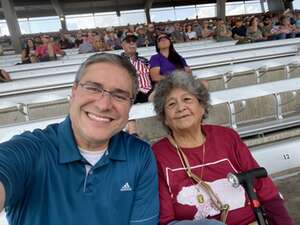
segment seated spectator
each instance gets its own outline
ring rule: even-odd
[[[57,45],[50,41],[50,37],[47,35],[43,35],[41,39],[42,41],[42,45],[38,46],[36,49],[36,54],[38,61],[42,62],[56,60],[58,55],[65,55],[64,51],[61,50]]]
[[[225,23],[222,19],[219,18],[217,21],[217,22],[214,34],[215,36],[216,41],[220,42],[221,41],[228,41],[232,40],[232,32],[229,30],[228,29]]]
[[[285,16],[281,16],[279,20],[280,23],[279,28],[281,38],[279,39],[283,39],[294,38],[296,35],[295,30],[296,32],[296,27],[290,23],[290,20]]]
[[[195,20],[192,25],[193,27],[194,32],[195,30],[197,37],[197,41],[200,37],[201,39],[202,28],[198,21],[196,20]]]
[[[185,71],[177,71],[170,76],[158,83],[155,90],[154,107],[159,119],[166,128],[168,135],[153,145],[153,149],[157,162],[159,181],[160,213],[160,225],[203,225],[207,224],[252,225],[257,224],[250,202],[243,187],[233,188],[227,178],[228,173],[236,173],[245,172],[259,167],[246,145],[242,141],[237,132],[230,128],[213,125],[203,124],[203,119],[207,116],[209,105],[209,94],[207,88],[192,76],[186,76]],[[264,208],[269,225],[292,225],[293,223],[285,207],[281,196],[270,177],[257,179],[254,186],[259,201]],[[211,219],[220,219],[222,223]]]
[[[263,21],[261,29],[262,31],[263,37],[267,40],[275,40],[280,39],[280,35],[279,26],[277,30],[276,26],[273,26],[273,22],[270,16],[268,15],[267,15],[263,17]]]
[[[71,41],[68,34],[63,34],[63,36],[62,34],[58,43],[60,48],[63,49],[69,49],[74,47],[75,45],[75,43]]]
[[[174,25],[174,30],[171,34],[172,39],[174,42],[175,43],[180,43],[185,42],[186,38],[185,33],[184,33],[182,28],[180,24],[181,23],[176,22]]]
[[[197,34],[192,25],[187,25],[186,28],[185,34],[187,38],[188,42],[189,41],[197,40],[198,39]]]
[[[123,57],[127,58],[135,68],[138,76],[138,91],[134,104],[148,102],[149,97],[153,90],[149,73],[149,63],[147,59],[138,55],[137,50],[137,40],[138,40],[137,36],[132,33],[128,32],[122,41],[122,47],[124,51],[121,55]],[[127,125],[127,129],[130,134],[138,135],[137,134],[136,121],[134,120],[130,120]]]
[[[152,81],[157,82],[158,82],[166,77],[170,75],[171,72],[177,69],[181,69],[184,70],[190,74],[192,73],[184,58],[178,54],[174,48],[173,44],[171,40],[167,34],[162,33],[157,37],[156,42],[156,52],[158,53],[150,57],[150,75],[152,79]]]
[[[106,50],[106,47],[104,41],[101,37],[100,35],[96,35],[92,45],[93,45],[93,49],[97,52],[101,52]]]
[[[107,50],[117,50],[122,48],[121,46],[121,42],[117,35],[114,31],[113,28],[108,28],[106,31],[106,33],[104,37],[104,39],[105,45]]]
[[[169,23],[165,25],[164,32],[165,33],[170,36],[172,32],[173,33],[175,30],[175,26],[174,28],[173,24]]]
[[[11,81],[10,75],[4,70],[2,69],[0,69],[0,83],[3,82]]]
[[[136,28],[137,42],[137,47],[145,47],[146,45],[146,36],[145,31],[143,26],[139,26]]]
[[[295,33],[296,31],[296,37],[300,37],[300,13],[297,13],[296,16],[295,26],[296,28]]]
[[[252,42],[257,42],[265,40],[267,40],[264,36],[263,38],[262,32],[259,26],[258,27],[259,22],[258,18],[254,16],[250,19],[248,28],[247,29],[247,39],[248,37],[251,41]]]
[[[36,52],[36,48],[34,43],[32,39],[28,39],[25,44],[23,50],[22,48],[21,58],[21,62],[22,64],[35,63],[37,62]]]
[[[146,34],[146,44],[149,46],[153,46],[155,45],[155,41],[157,36],[157,33],[156,33],[154,24],[150,23],[149,25],[148,23]]]
[[[214,35],[214,31],[210,28],[209,23],[207,20],[204,20],[202,23],[201,37],[204,39],[212,39]]]
[[[247,29],[244,24],[243,26],[243,21],[241,19],[237,19],[235,22],[235,24],[233,28],[232,29],[232,36],[234,40],[238,40],[238,43],[248,43],[250,40],[246,37],[247,31]]]
[[[95,50],[91,42],[90,42],[87,34],[83,34],[82,37],[82,41],[83,41],[79,46],[78,52],[79,54],[88,53],[95,52]]]
[[[33,41],[33,43],[34,43],[36,48],[43,44],[43,43],[40,36],[36,36]]]
[[[83,42],[82,33],[80,32],[79,31],[76,35],[75,43],[75,47],[77,47],[78,48],[80,44],[84,43]]]

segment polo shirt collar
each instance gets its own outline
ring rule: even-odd
[[[127,159],[126,154],[126,147],[127,147],[125,139],[126,140],[127,138],[125,137],[129,134],[126,134],[123,130],[112,137],[110,140],[108,148],[108,155],[110,159],[124,161]]]
[[[69,116],[67,116],[65,120],[61,123],[59,125],[58,129],[59,149],[59,162],[62,163],[67,163],[82,160],[83,158],[79,151],[77,147],[77,144],[74,137],[71,125],[71,121]]]
[[[59,163],[68,163],[82,160],[83,158],[78,149],[76,141],[72,130],[71,121],[68,115],[63,122],[59,124],[58,130],[59,148]],[[126,143],[125,140],[128,139],[124,137],[129,135],[122,131],[112,137],[109,143],[108,150],[107,148],[108,154],[108,158],[115,160],[119,160],[122,161],[126,160],[126,151],[125,147]]]

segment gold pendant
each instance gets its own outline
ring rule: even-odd
[[[204,203],[204,196],[202,194],[198,194],[197,196],[197,200],[200,204]]]

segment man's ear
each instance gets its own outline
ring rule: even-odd
[[[78,89],[78,84],[75,82],[72,87],[71,91],[70,100],[71,100],[75,97],[77,89]]]

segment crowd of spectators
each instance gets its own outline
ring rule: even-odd
[[[45,34],[25,39],[22,55],[22,64],[54,60],[65,55],[64,49],[77,48],[79,53],[84,53],[99,52],[113,50],[117,50],[122,48],[121,40],[125,37],[127,32],[134,33],[137,37],[137,47],[155,46],[156,37],[163,33],[169,35],[173,43],[179,43],[207,39],[214,39],[217,41],[222,41],[237,40],[240,44],[244,43],[291,38],[300,36],[300,12],[293,12],[288,10],[282,13],[273,13],[260,14],[252,16],[239,16],[227,17],[225,21],[221,19],[201,19],[189,20],[161,23],[152,23],[145,25],[128,25],[127,27],[109,28],[98,28],[91,30],[81,30],[74,32],[63,32],[52,36]]]

